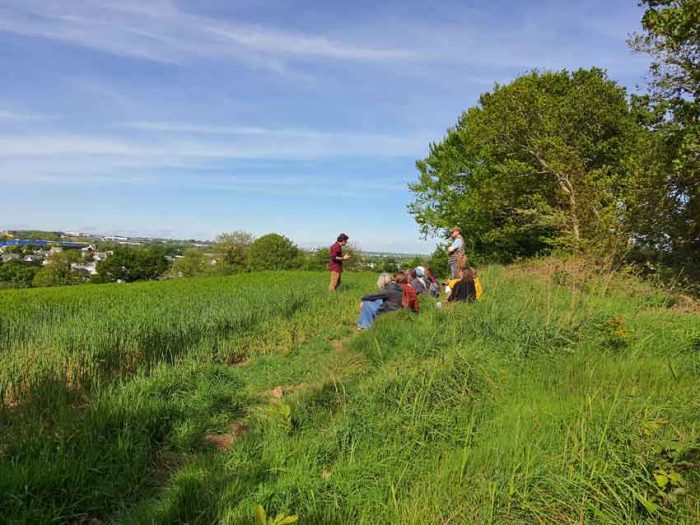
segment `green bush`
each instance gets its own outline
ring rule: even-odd
[[[0,265],[0,288],[28,288],[32,286],[33,279],[40,269],[39,266],[33,265],[20,261],[10,261]]]
[[[281,270],[301,268],[303,264],[303,254],[299,248],[291,241],[287,238],[278,234],[272,233],[263,236],[255,240],[252,245],[250,251],[250,264],[253,271],[274,270]]]
[[[169,264],[162,248],[148,248],[116,247],[110,256],[97,264],[97,271],[96,282],[113,282],[117,281],[128,282],[156,279],[160,277],[167,271]]]

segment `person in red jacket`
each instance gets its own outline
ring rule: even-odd
[[[345,233],[341,233],[337,238],[337,241],[330,247],[330,257],[329,268],[331,275],[329,287],[329,291],[336,291],[341,282],[341,277],[343,269],[343,262],[351,257],[349,254],[342,254],[342,248],[347,245],[349,238]]]
[[[394,278],[396,283],[397,283],[403,288],[404,301],[403,308],[411,309],[414,313],[419,313],[419,300],[417,291],[407,281],[407,275],[403,272],[397,272]]]

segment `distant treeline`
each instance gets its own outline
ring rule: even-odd
[[[237,231],[219,235],[215,243],[203,246],[185,243],[172,243],[166,247],[159,243],[142,246],[127,246],[111,243],[96,244],[97,250],[64,249],[48,255],[43,259],[34,259],[35,250],[44,244],[23,243],[3,248],[5,255],[14,254],[22,257],[0,263],[0,288],[19,288],[72,285],[90,283],[124,282],[204,276],[222,276],[255,271],[272,271],[298,269],[315,270],[326,270],[329,262],[329,248],[304,251],[283,235],[272,233],[255,239],[249,232]],[[350,245],[344,250],[353,257],[345,263],[348,271],[395,271],[402,267],[413,267],[430,262],[426,258],[393,256],[371,256],[362,254],[355,246]],[[438,268],[445,264],[446,256],[434,261]],[[94,262],[95,273],[91,273],[84,268]],[[95,255],[107,255],[97,260]]]
[[[700,276],[700,3],[696,0],[643,0],[646,10],[642,23],[643,31],[629,41],[634,50],[652,55],[651,83],[647,94],[631,96],[599,69],[553,72],[533,71],[482,95],[477,105],[464,112],[442,141],[430,145],[429,155],[416,163],[421,177],[411,188],[415,200],[409,208],[425,233],[441,233],[458,223],[463,229],[469,252],[501,263],[558,250],[607,255],[621,262],[632,262],[655,271],[666,268],[676,274]]]

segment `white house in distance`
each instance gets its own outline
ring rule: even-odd
[[[96,271],[97,262],[93,262],[86,263],[72,263],[71,268],[75,270],[82,270],[87,272],[91,275],[97,275],[97,269]]]

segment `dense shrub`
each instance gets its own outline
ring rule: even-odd
[[[250,266],[254,271],[271,270],[283,270],[303,267],[303,255],[300,249],[290,240],[286,237],[275,233],[271,233],[263,236],[255,240],[252,245],[250,251]]]

